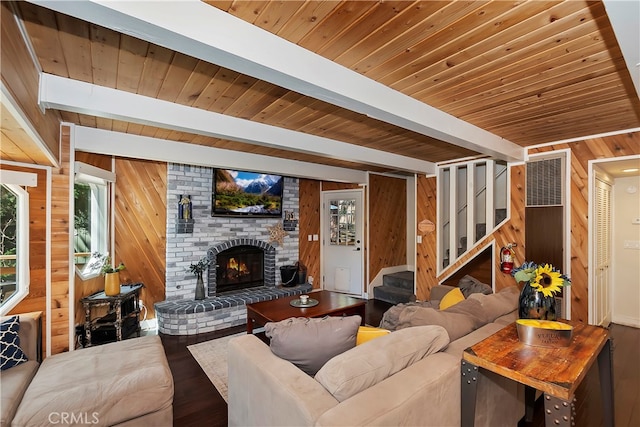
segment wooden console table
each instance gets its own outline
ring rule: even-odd
[[[508,326],[464,351],[461,366],[461,426],[474,426],[475,406],[479,368],[485,369],[521,383],[525,385],[526,418],[531,419],[536,388],[544,393],[545,425],[571,426],[575,391],[596,359],[598,363],[603,406],[604,426],[614,426],[612,368],[611,346],[609,331],[603,328],[567,320],[560,320],[574,326],[571,344],[567,347],[549,348],[526,345],[519,341],[515,323]]]
[[[84,331],[85,337],[85,342],[84,346],[88,347],[94,344],[92,340],[92,333],[98,330],[115,332],[115,340],[120,341],[127,338],[134,330],[139,338],[141,332],[139,320],[140,306],[139,297],[143,284],[140,283],[131,285],[121,285],[121,290],[119,294],[114,296],[107,296],[103,290],[81,299],[85,313]],[[92,313],[92,308],[105,305],[109,306],[107,314],[100,317],[93,318]]]

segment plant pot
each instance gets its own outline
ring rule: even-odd
[[[120,294],[120,285],[119,272],[115,272],[111,273],[105,273],[105,295],[110,296],[115,296]]]
[[[543,293],[538,291],[529,285],[529,283],[525,283],[519,298],[519,319],[526,319],[556,320],[556,302],[555,297],[551,296],[547,297]]]
[[[203,278],[202,273],[198,273],[200,274],[197,274],[197,279],[195,295],[195,299],[197,300],[201,300],[205,299],[205,291]]]

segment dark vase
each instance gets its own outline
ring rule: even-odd
[[[526,283],[521,291],[519,299],[519,318],[524,319],[556,320],[556,302],[555,297],[551,296],[547,297],[541,292],[531,287],[529,283]]]
[[[197,300],[201,300],[205,299],[205,291],[203,278],[202,273],[197,273],[197,279],[195,295],[195,299]]]

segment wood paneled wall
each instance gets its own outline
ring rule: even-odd
[[[428,178],[423,175],[418,175],[416,182],[417,189],[416,206],[417,204],[416,222],[419,223],[424,220],[432,221],[436,226],[435,232],[427,233],[420,233],[417,229],[417,224],[413,225],[416,232],[422,234],[422,243],[417,244],[416,271],[415,270],[416,292],[417,299],[428,300],[430,295],[430,289],[438,284],[437,277],[437,235],[438,231],[437,214],[437,181],[435,177]]]
[[[321,241],[308,241],[308,235],[320,235],[320,216],[321,212],[320,189],[320,181],[305,179],[299,179],[299,259],[307,268],[307,276],[314,277],[313,289],[319,289],[321,285],[320,266],[320,249]]]
[[[356,189],[361,188],[358,184],[344,183],[334,182],[322,181],[321,184],[321,191],[343,190]]]
[[[38,174],[38,186],[28,188],[30,196],[30,271],[31,279],[29,295],[13,309],[12,313],[42,311],[44,325],[50,324],[51,336],[51,353],[55,354],[69,350],[70,329],[69,325],[70,243],[70,172],[71,168],[70,157],[70,127],[61,126],[61,159],[60,168],[52,168],[51,185],[51,212],[47,211],[46,201],[47,183],[45,170],[25,168],[21,169]],[[49,213],[51,217],[51,279],[50,294],[47,296],[46,269],[46,223]],[[47,300],[51,303],[51,318],[46,318]],[[43,338],[43,349],[47,346],[46,336]],[[45,326],[42,333],[47,332]]]
[[[53,169],[52,180],[51,237],[51,293],[49,297],[51,305],[51,353],[55,354],[69,350],[69,337],[71,333],[69,323],[69,311],[70,267],[71,263],[70,256],[72,250],[70,243],[71,220],[70,215],[71,198],[70,183],[73,167],[71,163],[70,141],[71,129],[67,126],[61,126],[61,145],[60,168]]]
[[[48,183],[46,170],[30,168],[25,168],[2,165],[2,169],[33,173],[37,174],[37,187],[26,187],[29,197],[29,263],[30,285],[29,294],[11,310],[12,314],[36,311],[41,311],[43,324],[46,325],[46,240],[47,236],[46,221],[48,214],[46,200],[46,196]],[[43,326],[43,350],[46,348],[46,332]]]
[[[108,171],[112,171],[112,156],[84,152],[80,151],[75,151],[75,161],[79,161]]]
[[[116,174],[115,197],[115,262],[123,261],[127,268],[120,273],[121,281],[128,283],[142,282],[145,286],[142,291],[141,298],[147,309],[147,318],[155,317],[154,303],[165,300],[166,245],[167,163],[117,158],[115,168]]]
[[[587,322],[588,318],[588,275],[589,269],[588,246],[589,239],[588,230],[588,217],[590,213],[588,203],[588,164],[589,160],[614,158],[624,156],[640,154],[640,132],[634,132],[599,138],[588,139],[571,143],[556,144],[536,149],[529,150],[531,154],[566,149],[571,149],[571,277],[572,281],[571,290],[571,309],[572,319]]]
[[[0,50],[1,75],[3,83],[21,109],[42,139],[54,157],[59,157],[59,128],[61,120],[59,112],[48,110],[44,115],[38,106],[39,74],[20,34],[12,9],[12,2],[1,2],[0,9],[2,50]],[[26,162],[30,160],[34,163],[46,165],[51,164],[35,144],[26,141],[22,143],[30,145],[26,147],[9,147],[10,141],[6,140],[0,147],[5,160],[16,160]]]
[[[369,179],[368,204],[369,218],[367,254],[369,261],[369,279],[373,279],[383,268],[407,264],[407,188],[405,179],[373,174],[370,174]]]

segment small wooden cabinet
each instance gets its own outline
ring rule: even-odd
[[[119,295],[107,296],[103,290],[81,299],[85,314],[83,347],[114,341],[120,341],[129,337],[134,333],[139,337],[141,332],[139,319],[140,309],[140,292],[144,285],[140,283],[129,285],[122,285]],[[108,306],[107,313],[99,316],[94,316],[94,307]]]

